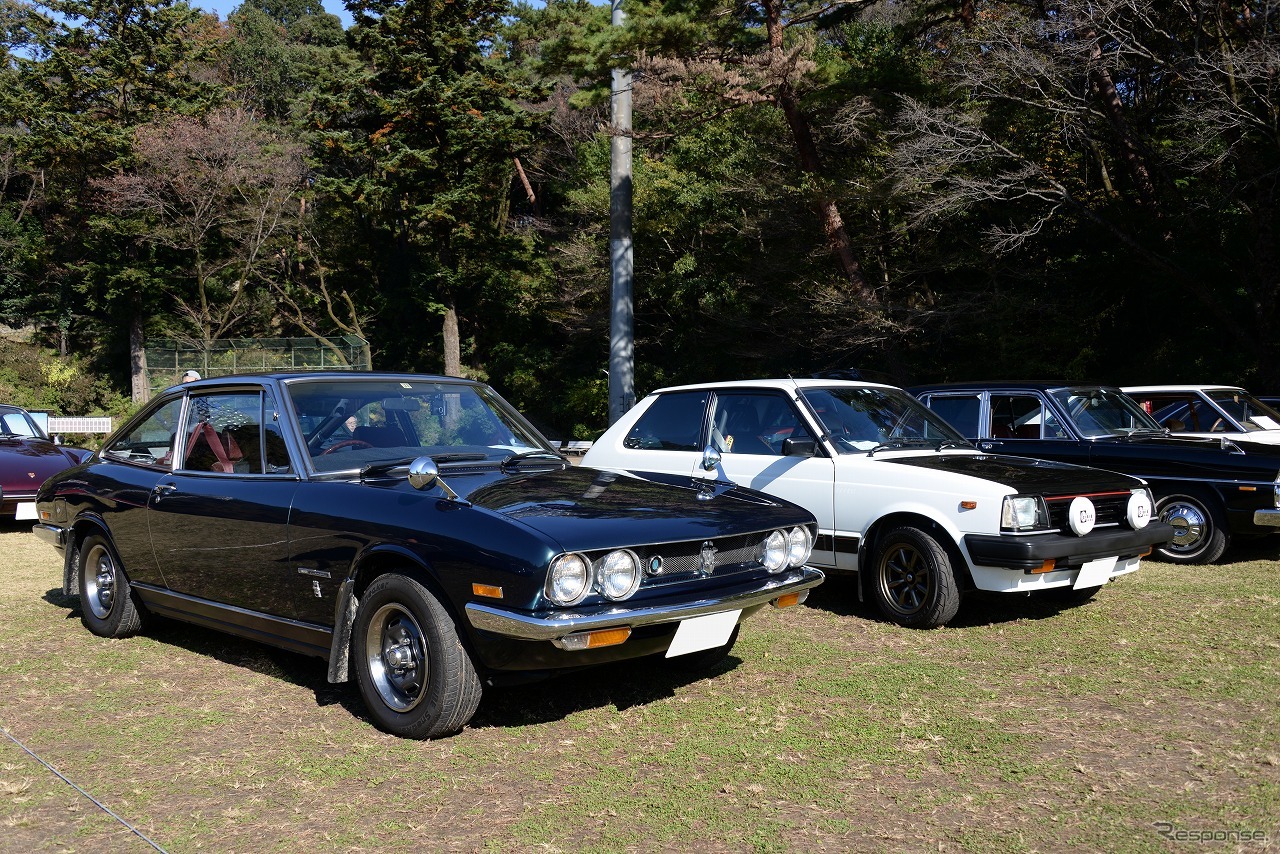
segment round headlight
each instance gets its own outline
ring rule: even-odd
[[[546,585],[546,595],[555,603],[561,605],[573,605],[584,599],[590,589],[590,568],[585,558],[576,554],[558,555],[551,564]]]
[[[782,531],[775,530],[766,537],[763,548],[762,563],[769,572],[774,573],[781,571],[787,565],[788,544],[787,538]]]
[[[798,525],[788,533],[788,550],[787,559],[790,566],[795,567],[803,565],[809,558],[812,544],[808,530]]]
[[[600,592],[607,598],[613,600],[626,599],[634,593],[639,585],[641,574],[638,558],[627,550],[616,550],[606,555],[598,564],[596,572],[596,579]]]

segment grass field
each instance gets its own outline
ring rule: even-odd
[[[1277,545],[1234,553],[1235,563],[1187,569],[1151,562],[1080,607],[1061,610],[1028,598],[971,598],[952,627],[926,633],[876,621],[845,578],[830,579],[803,608],[763,612],[745,625],[733,656],[710,678],[692,678],[650,661],[487,693],[472,726],[453,738],[427,743],[400,741],[370,727],[355,691],[326,683],[323,663],[176,623],[156,622],[143,637],[117,641],[97,639],[81,626],[77,601],[61,597],[58,555],[19,525],[1,526],[0,723],[11,738],[0,739],[0,851],[145,851],[150,846],[14,744],[14,738],[167,851],[382,850],[404,847],[488,851],[746,850],[1165,851],[1280,850],[1280,587]]]

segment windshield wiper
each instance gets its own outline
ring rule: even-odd
[[[384,461],[373,462],[360,469],[361,478],[374,477],[386,475],[399,468],[406,468],[419,458],[416,456]],[[472,453],[447,453],[428,456],[437,464],[446,463],[484,460],[487,456],[483,453],[470,452]]]
[[[1124,436],[1128,439],[1150,437],[1166,437],[1170,435],[1170,431],[1165,428],[1138,428],[1131,431]]]
[[[453,453],[431,454],[431,459],[438,464],[456,462],[485,460],[487,455],[480,452],[457,452]]]
[[[518,465],[521,461],[528,460],[540,459],[547,460],[554,460],[567,467],[569,464],[568,460],[560,454],[544,450],[536,450],[527,452],[515,453],[505,458],[501,461],[500,466],[504,472],[509,466]]]
[[[944,439],[939,442],[936,448],[939,452],[946,448],[972,448],[973,444],[965,440]]]

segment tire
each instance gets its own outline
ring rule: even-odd
[[[74,559],[80,562],[74,572],[77,576],[83,623],[95,635],[108,638],[122,638],[136,635],[143,627],[143,611],[134,600],[133,592],[124,569],[109,542],[101,535],[90,535],[80,544]]]
[[[917,528],[903,527],[889,531],[880,541],[872,566],[871,590],[874,601],[887,619],[904,627],[926,629],[942,626],[956,615],[961,601],[961,593],[948,555],[933,537]]]
[[[721,646],[673,657],[665,660],[671,668],[687,673],[700,673],[710,671],[726,660],[734,646],[739,635],[740,623],[734,627],[727,643]]]
[[[393,573],[377,577],[362,594],[352,632],[352,653],[358,686],[372,721],[382,730],[404,738],[429,739],[458,732],[472,718],[481,700],[482,687],[473,663],[461,642],[451,616],[437,598],[419,582],[403,574]]]
[[[1170,562],[1190,565],[1211,563],[1221,557],[1230,541],[1218,514],[1201,496],[1184,493],[1178,493],[1160,497],[1157,502],[1156,512],[1159,519],[1174,526],[1176,533],[1173,542],[1155,548],[1156,554],[1162,559]]]

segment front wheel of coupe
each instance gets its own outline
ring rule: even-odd
[[[131,585],[110,543],[101,535],[91,535],[80,544],[74,558],[80,562],[77,571],[83,624],[94,634],[109,638],[122,638],[137,634],[143,627],[142,612],[133,598]]]
[[[1185,564],[1205,564],[1214,562],[1222,555],[1228,544],[1228,536],[1212,507],[1198,495],[1186,494],[1173,494],[1160,497],[1157,502],[1156,514],[1160,520],[1174,526],[1175,536],[1171,542],[1156,548],[1156,553],[1162,560]]]
[[[950,560],[941,545],[928,533],[913,527],[902,527],[889,531],[880,541],[872,566],[871,593],[884,617],[905,627],[926,629],[942,626],[956,615],[962,597]]]
[[[370,716],[378,727],[401,738],[428,739],[458,732],[473,717],[481,698],[482,686],[471,659],[461,642],[454,623],[446,609],[426,587],[406,575],[395,573],[378,576],[362,595],[352,631],[352,653],[358,686]]]

